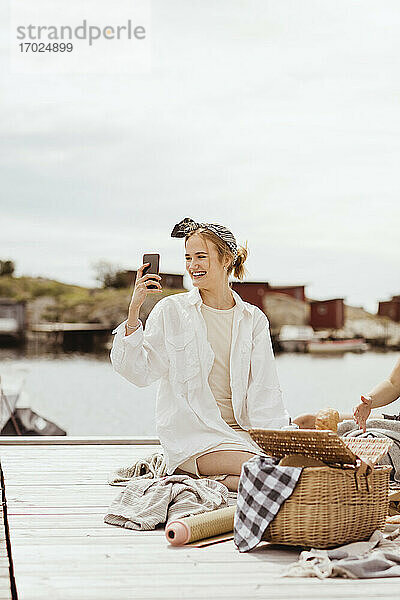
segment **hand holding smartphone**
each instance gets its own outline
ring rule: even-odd
[[[143,254],[143,264],[151,263],[143,269],[143,275],[150,274],[154,274],[159,275],[159,266],[160,254],[149,254]],[[148,285],[147,288],[150,289],[157,289],[157,286],[153,285]]]
[[[161,278],[158,273],[159,269],[159,264],[160,254],[144,254],[142,266],[138,269],[134,288],[129,308],[129,313],[133,318],[138,317],[140,308],[144,301],[148,293],[158,293],[163,291],[160,282]]]

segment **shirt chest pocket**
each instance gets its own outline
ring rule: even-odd
[[[200,364],[196,338],[194,332],[186,331],[177,335],[168,336],[166,340],[166,346],[170,364],[171,376],[179,382],[184,383],[195,377],[200,372]]]

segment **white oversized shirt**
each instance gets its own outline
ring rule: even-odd
[[[142,325],[129,336],[125,335],[126,319],[116,329],[110,356],[114,370],[136,386],[145,387],[160,379],[157,396],[156,415],[157,432],[166,457],[168,474],[172,474],[177,467],[194,454],[211,449],[221,442],[242,441],[241,437],[223,420],[207,380],[214,361],[214,353],[208,341],[206,324],[200,310],[202,299],[198,288],[193,288],[190,292],[171,295],[160,300],[155,306],[148,317],[145,330]],[[272,349],[268,319],[259,308],[242,300],[235,291],[231,289],[236,305],[233,322],[230,358],[230,379],[233,409],[236,421],[244,429],[255,428],[278,429],[288,425],[289,417],[283,403]]]

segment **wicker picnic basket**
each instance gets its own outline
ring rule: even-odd
[[[330,431],[301,430],[293,431],[282,431],[254,429],[249,431],[251,436],[266,454],[280,458],[294,455],[321,460],[327,466],[318,466],[304,467],[299,480],[290,498],[284,502],[278,513],[265,532],[263,539],[274,543],[319,548],[329,548],[356,541],[368,539],[375,530],[384,528],[389,506],[388,498],[390,466],[369,466],[363,474],[358,457],[351,451],[337,434]],[[354,451],[354,440],[351,445]],[[362,449],[362,439],[359,445]]]

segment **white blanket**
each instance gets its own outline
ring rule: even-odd
[[[194,479],[190,476],[180,475],[173,475],[160,478],[132,478],[112,503],[104,521],[109,524],[137,530],[152,530],[158,525],[168,521],[228,506],[228,488],[220,482],[207,479]]]
[[[351,420],[341,422],[338,426],[338,435],[346,437],[371,438],[388,438],[392,440],[393,444],[386,455],[380,460],[380,464],[387,464],[393,467],[391,477],[395,482],[400,483],[400,421],[394,421],[386,419],[367,419],[367,429],[365,433],[359,429],[355,422]]]
[[[390,525],[384,533],[376,530],[368,541],[356,542],[329,550],[310,549],[312,551],[303,551],[298,560],[287,567],[283,575],[289,577],[317,577],[321,579],[333,577],[340,577],[354,579],[391,577],[400,577],[400,529],[391,530]]]

